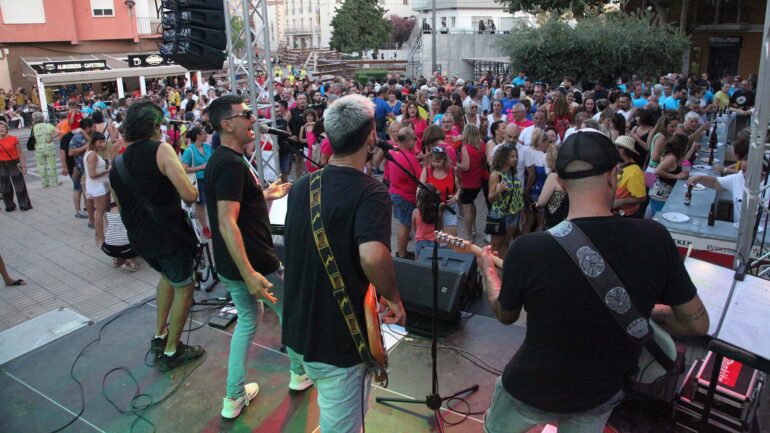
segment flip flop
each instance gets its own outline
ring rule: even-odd
[[[22,279],[18,279],[16,280],[10,284],[6,284],[6,287],[18,286],[22,286],[26,285],[26,281],[25,281]]]

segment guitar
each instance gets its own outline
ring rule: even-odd
[[[638,372],[633,380],[638,383],[647,384],[653,383],[660,378],[670,373],[644,348],[643,349],[638,362]],[[671,336],[656,323],[651,318],[648,321],[653,332],[655,341],[667,357],[673,361],[677,360],[677,350],[676,345]]]
[[[638,372],[632,381],[644,384],[649,384],[654,382],[665,375],[670,374],[644,347],[638,362]],[[448,234],[437,230],[434,234],[437,241],[449,246],[454,250],[461,253],[469,253],[479,256],[483,253],[483,249],[469,241]],[[668,358],[675,361],[677,357],[677,352],[676,345],[670,335],[650,318],[649,323],[654,335],[654,339]],[[494,265],[502,269],[503,260],[498,257],[493,256]]]
[[[383,342],[379,313],[379,304],[377,298],[376,289],[370,284],[365,295],[364,302],[364,311],[369,350],[375,365],[370,365],[373,375],[374,381],[380,386],[387,387],[388,383],[388,371],[387,373],[388,361]]]
[[[455,251],[461,253],[469,253],[479,257],[483,255],[483,249],[469,241],[446,233],[441,231],[435,231],[434,236],[438,242],[450,246]],[[496,267],[502,268],[503,260],[496,256],[491,256]]]

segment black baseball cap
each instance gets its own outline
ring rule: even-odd
[[[556,170],[561,179],[579,179],[603,174],[613,169],[620,159],[618,150],[609,137],[597,130],[590,128],[586,128],[571,134],[561,145],[556,161]],[[590,164],[593,168],[577,171],[566,171],[567,166],[574,161],[581,161]]]

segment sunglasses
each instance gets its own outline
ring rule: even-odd
[[[244,110],[244,111],[238,114],[229,117],[221,120],[229,120],[233,119],[237,117],[241,117],[245,119],[246,120],[250,120],[254,115],[254,113],[250,110]]]
[[[431,149],[432,154],[433,153],[446,153],[445,149],[439,146],[436,146]]]

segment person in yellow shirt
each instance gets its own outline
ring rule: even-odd
[[[639,166],[634,161],[634,156],[639,154],[634,148],[634,140],[631,136],[621,135],[614,141],[618,148],[619,154],[623,162],[619,165],[621,172],[616,188],[615,199],[612,207],[614,212],[618,215],[626,217],[634,217],[641,214],[640,208],[646,199],[646,192],[644,180],[644,174]]]
[[[714,99],[713,103],[717,105],[718,109],[723,109],[729,105],[730,99],[729,93],[731,86],[729,82],[722,83],[722,88],[714,95]]]

